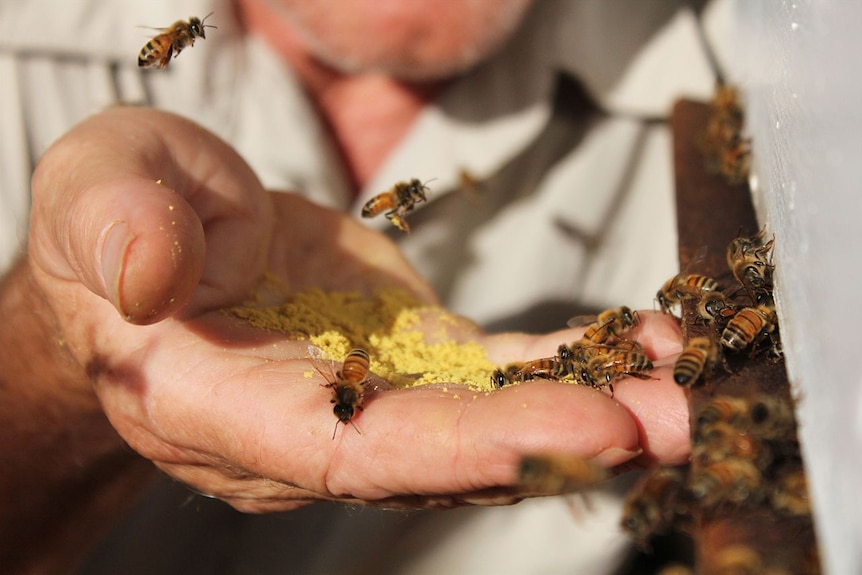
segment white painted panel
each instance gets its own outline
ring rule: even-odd
[[[777,299],[791,382],[799,399],[800,431],[813,494],[815,517],[823,560],[828,574],[862,573],[862,341],[862,180],[862,2],[847,0],[727,0],[712,6],[712,12],[728,25],[708,28],[732,82],[740,85],[745,96],[754,150],[754,196],[760,220],[776,233]]]

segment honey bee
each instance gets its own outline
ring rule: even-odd
[[[770,500],[773,508],[787,515],[803,516],[811,513],[806,478],[804,470],[800,468],[780,477],[775,483],[770,494]]]
[[[765,244],[762,241],[766,233],[765,225],[758,233],[751,237],[739,236],[733,239],[728,246],[727,251],[727,260],[729,268],[733,268],[734,261],[738,258],[754,256],[763,259],[768,255],[774,243],[774,238]]]
[[[192,17],[187,21],[180,20],[167,28],[159,28],[160,33],[153,37],[141,50],[138,57],[138,67],[156,67],[163,69],[167,67],[172,57],[178,56],[183,49],[189,46],[193,46],[196,38],[205,39],[205,27],[218,28],[213,25],[205,25],[205,21],[212,13],[202,18]]]
[[[698,274],[680,273],[665,282],[661,289],[656,293],[656,298],[662,311],[666,313],[671,313],[671,308],[685,299],[697,297],[701,295],[705,292],[713,292],[719,288],[718,283],[712,278]]]
[[[425,191],[429,188],[415,177],[408,182],[400,182],[394,185],[391,189],[372,198],[363,206],[361,213],[362,217],[367,218],[374,217],[385,211],[385,216],[396,228],[408,233],[410,229],[405,219],[406,215],[414,209],[415,205],[426,201]]]
[[[717,88],[712,103],[712,112],[707,123],[705,147],[708,167],[711,171],[721,173],[732,185],[744,181],[748,174],[751,154],[751,140],[742,136],[744,121],[744,112],[734,87],[722,85]]]
[[[550,357],[524,362],[519,362],[511,363],[502,368],[496,369],[491,376],[491,381],[492,385],[498,388],[508,384],[518,383],[532,380],[536,378],[549,379],[554,379],[565,371],[564,367],[556,357]]]
[[[685,475],[682,469],[675,467],[657,467],[641,479],[628,495],[625,500],[621,525],[635,540],[642,547],[646,547],[649,537],[666,529],[672,522],[676,514],[685,482]]]
[[[693,497],[706,507],[714,507],[724,503],[739,504],[759,501],[764,494],[764,485],[762,473],[753,462],[740,458],[728,458],[693,471],[688,487]]]
[[[712,559],[713,564],[709,570],[716,575],[781,575],[782,571],[768,570],[759,552],[745,544],[734,544],[726,547],[715,553]]]
[[[336,432],[338,423],[353,424],[353,420],[359,411],[363,410],[364,389],[368,379],[370,360],[368,353],[361,349],[352,349],[345,358],[341,368],[335,375],[335,380],[325,385],[325,387],[332,389],[332,398],[330,402],[334,404],[333,411],[338,420],[336,424]]]
[[[631,376],[643,379],[652,379],[646,372],[654,369],[651,361],[645,354],[635,351],[616,350],[612,348],[608,351],[593,355],[586,363],[581,366],[580,383],[599,389],[609,387],[612,397],[614,393],[613,382],[624,376]]]
[[[723,461],[729,458],[737,458],[749,460],[761,471],[767,470],[773,461],[775,454],[770,445],[753,433],[746,433],[726,422],[717,422],[710,425],[695,428],[692,438],[692,457],[703,465]]]
[[[733,352],[740,352],[753,345],[764,334],[772,334],[775,329],[776,316],[773,307],[765,305],[754,307],[746,307],[735,314],[722,332],[720,341],[725,348]]]
[[[627,306],[620,306],[622,307],[604,310],[597,316],[596,320],[590,323],[582,337],[582,341],[588,342],[594,344],[604,344],[609,342],[631,328],[637,325],[637,314]],[[568,323],[570,327],[577,327],[577,322],[583,319],[580,317],[571,318]]]
[[[557,357],[560,371],[556,374],[558,378],[575,375],[580,370],[575,368],[584,365],[597,356],[630,352],[643,354],[643,347],[638,341],[625,339],[616,341],[611,345],[607,344],[594,344],[583,338],[569,345],[561,344],[558,348]]]
[[[536,454],[522,457],[518,471],[518,484],[521,489],[531,494],[557,494],[575,491],[598,484],[610,477],[610,472],[605,468],[591,461],[578,456],[557,454]]]
[[[725,177],[728,182],[735,185],[744,182],[748,177],[750,171],[751,153],[751,138],[745,138],[738,134],[735,134],[720,151],[719,162],[719,170]]]
[[[738,311],[736,306],[728,300],[726,296],[720,290],[703,293],[698,302],[697,309],[698,318],[709,325],[725,325]]]
[[[696,418],[696,424],[699,428],[721,422],[725,422],[731,425],[741,433],[750,433],[763,440],[783,440],[792,439],[795,427],[795,421],[792,406],[787,400],[764,394],[759,394],[749,398],[722,395],[714,397],[701,409]]]
[[[761,303],[765,296],[771,297],[773,268],[771,260],[771,253],[775,240],[774,234],[770,241],[762,243],[766,230],[765,226],[754,237],[738,237],[731,241],[727,249],[726,256],[728,265],[734,276],[748,293],[754,303]]]
[[[707,365],[713,365],[717,362],[719,355],[719,347],[710,337],[697,337],[690,340],[674,365],[673,374],[674,381],[681,386],[688,385],[695,382],[700,376]]]

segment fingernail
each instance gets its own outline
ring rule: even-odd
[[[101,258],[102,277],[105,285],[107,298],[121,313],[125,314],[121,306],[121,295],[123,273],[125,265],[125,260],[129,246],[133,238],[129,235],[128,227],[125,221],[119,220],[111,223],[106,233],[102,249]]]
[[[592,459],[593,461],[607,467],[615,466],[635,458],[643,453],[643,448],[637,447],[632,450],[616,447],[611,447],[604,450]]]

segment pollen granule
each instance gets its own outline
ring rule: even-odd
[[[432,383],[462,383],[477,391],[491,390],[490,375],[496,366],[487,359],[484,347],[462,335],[474,329],[465,319],[452,315],[443,308],[420,302],[404,290],[391,288],[378,290],[370,296],[355,292],[329,292],[315,288],[287,295],[287,299],[277,305],[263,305],[255,301],[224,310],[227,314],[260,328],[284,333],[293,339],[305,339],[321,350],[327,359],[341,360],[354,348],[366,349],[371,359],[371,371],[399,388]]]

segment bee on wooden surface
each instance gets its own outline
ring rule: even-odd
[[[333,411],[338,420],[336,424],[336,431],[338,423],[351,424],[358,411],[362,411],[365,387],[368,380],[370,360],[368,353],[361,349],[352,349],[345,358],[341,368],[335,375],[335,380],[325,385],[325,387],[332,389],[332,398],[330,402],[334,404]]]
[[[496,369],[491,376],[491,381],[492,385],[498,388],[508,384],[519,383],[532,380],[537,378],[546,379],[555,379],[564,372],[565,368],[556,357],[549,357],[523,362],[516,362],[508,364],[505,367]]]
[[[709,325],[724,325],[737,313],[737,306],[730,302],[723,292],[719,291],[712,291],[702,294],[698,302],[697,309],[698,319]]]
[[[738,428],[726,422],[717,422],[706,426],[702,426],[695,429],[692,436],[692,457],[702,465],[708,465],[731,458],[737,458],[749,460],[762,472],[766,471],[772,463],[775,455],[770,445],[753,433],[746,433]]]
[[[761,305],[756,307],[746,307],[735,314],[724,329],[720,339],[722,346],[732,352],[740,352],[752,346],[765,334],[770,335],[775,331],[776,316],[774,310],[771,306]]]
[[[196,38],[205,39],[205,27],[217,28],[212,25],[205,25],[205,21],[212,13],[202,18],[192,17],[187,21],[180,20],[167,28],[159,28],[160,33],[153,37],[141,50],[138,57],[138,67],[156,67],[163,69],[167,67],[172,57],[178,56],[183,49],[189,46],[193,46]]]
[[[712,558],[709,573],[716,575],[782,575],[782,571],[767,570],[760,553],[748,545],[742,544],[732,544],[716,552]]]
[[[650,537],[663,531],[671,525],[678,510],[685,482],[685,474],[682,469],[675,467],[658,467],[642,478],[626,497],[621,525],[642,548],[646,547]]]
[[[792,439],[795,426],[795,421],[792,406],[789,401],[766,394],[758,394],[751,397],[740,397],[721,395],[715,397],[702,407],[696,418],[696,424],[699,428],[721,422],[725,422],[731,425],[741,433],[749,433],[762,440],[783,440]]]
[[[681,386],[692,384],[701,376],[706,366],[713,366],[718,360],[720,350],[715,341],[709,337],[696,337],[689,341],[674,365],[673,374],[674,381]]]
[[[736,258],[754,256],[761,258],[766,258],[774,242],[774,238],[765,244],[763,242],[766,232],[765,226],[753,236],[748,237],[744,236],[739,236],[733,239],[728,246],[727,251],[727,256],[728,266],[732,268]]]
[[[771,251],[775,241],[775,236],[765,244],[760,243],[766,228],[763,228],[758,234],[751,238],[736,238],[728,245],[727,254],[727,262],[734,276],[747,292],[753,303],[757,304],[767,300],[771,300],[774,266],[771,261]]]
[[[385,211],[385,216],[396,228],[409,233],[410,229],[405,219],[406,215],[414,209],[415,205],[426,201],[425,192],[428,188],[415,177],[408,182],[400,182],[394,185],[391,189],[372,198],[363,206],[361,213],[362,217],[367,218],[374,217]]]
[[[731,123],[742,124],[744,116],[737,89],[734,86],[723,83],[717,86],[712,98],[711,105],[715,113]]]
[[[735,278],[751,293],[758,293],[771,291],[773,283],[773,278],[774,266],[771,262],[771,258],[764,256],[760,251],[755,251],[750,254],[736,257],[731,268]],[[760,298],[752,297],[752,301],[759,301]],[[768,245],[771,247],[774,238]]]
[[[594,355],[581,367],[579,382],[597,389],[609,387],[612,397],[614,393],[613,382],[625,376],[630,376],[642,379],[653,379],[646,373],[654,368],[650,359],[644,353],[631,351],[620,351],[612,349],[607,352]]]
[[[587,320],[590,316],[576,316],[568,321],[569,327],[578,327],[584,325],[588,326],[582,337],[582,341],[598,344],[608,343],[626,331],[636,326],[638,321],[636,312],[626,306],[604,310],[592,321]]]
[[[713,507],[723,503],[740,504],[759,501],[764,493],[764,486],[763,475],[754,463],[748,460],[739,458],[728,458],[693,471],[688,486],[689,490],[695,499],[707,507]]]
[[[712,102],[711,113],[707,123],[704,145],[708,170],[722,174],[732,184],[742,183],[748,177],[751,152],[751,139],[743,137],[744,113],[735,88],[722,84],[717,89]]]
[[[787,515],[803,516],[811,513],[806,477],[803,469],[799,468],[778,478],[775,482],[770,493],[770,500],[773,508]]]
[[[670,313],[673,306],[680,303],[685,299],[699,297],[705,292],[712,292],[719,289],[718,283],[713,278],[697,274],[684,273],[680,273],[666,281],[656,295],[656,299],[660,307],[664,313]]]
[[[531,494],[555,494],[575,491],[596,485],[610,477],[610,472],[605,468],[591,461],[578,456],[557,454],[536,454],[522,457],[518,471],[518,485],[525,491]]]

